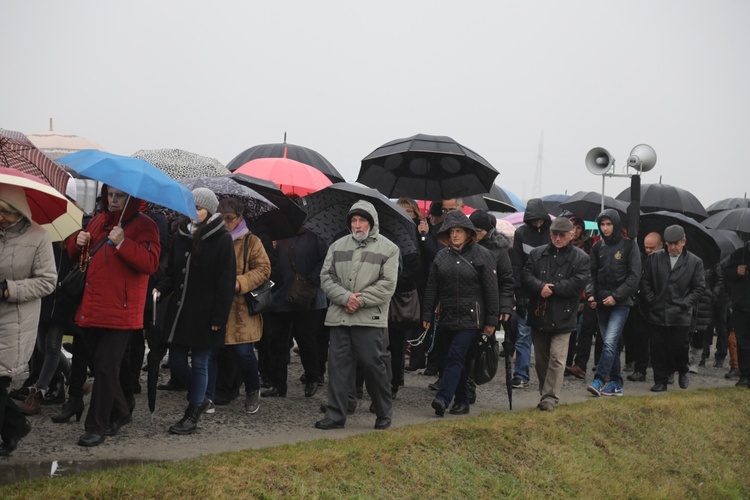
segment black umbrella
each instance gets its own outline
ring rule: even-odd
[[[374,189],[359,185],[348,183],[337,183],[304,197],[299,200],[300,204],[306,209],[308,215],[304,225],[310,230],[322,237],[329,245],[333,243],[336,237],[346,231],[346,215],[356,201],[364,200],[373,204],[378,214],[379,225],[383,233],[387,232],[392,236],[404,255],[417,252],[417,236],[414,223],[409,215],[399,206]]]
[[[262,225],[266,233],[273,240],[285,239],[296,235],[298,230],[303,224],[307,214],[296,202],[288,197],[271,181],[241,174],[232,174],[231,179],[258,192],[279,208],[279,212],[272,212],[257,219],[256,223]]]
[[[233,172],[235,170],[251,160],[261,158],[288,158],[306,164],[315,168],[323,173],[334,183],[344,181],[343,177],[329,161],[318,152],[303,146],[286,143],[286,133],[284,143],[265,144],[253,146],[238,155],[227,165],[227,169]]]
[[[162,302],[157,302],[154,295],[152,295],[151,314],[151,320],[146,330],[146,339],[148,343],[149,349],[147,356],[147,390],[148,406],[151,413],[155,411],[155,406],[159,373],[161,362],[165,355],[168,349],[166,339],[163,333],[163,321],[166,310],[167,297],[162,297]]]
[[[640,209],[643,213],[662,211],[676,212],[681,213],[700,222],[709,216],[703,206],[695,196],[687,190],[665,184],[645,184],[641,186]],[[627,188],[616,197],[617,200],[631,202],[630,188]]]
[[[729,257],[736,250],[742,247],[744,244],[743,240],[734,231],[722,229],[708,229],[708,232],[713,236],[719,247],[721,252],[720,257],[721,261],[723,261]]]
[[[706,207],[706,210],[709,215],[713,215],[720,212],[725,210],[729,210],[737,208],[750,208],[750,200],[746,196],[742,198],[727,198],[716,202]]]
[[[559,208],[566,210],[586,221],[595,221],[602,210],[602,194],[592,191],[579,191],[572,195],[565,201],[559,204]],[[615,209],[620,216],[623,226],[627,226],[627,212],[629,203],[606,196],[604,198],[604,209]]]
[[[570,198],[570,195],[564,194],[549,194],[551,195],[542,196],[541,199],[544,206],[547,212],[556,217],[561,215],[563,209],[560,206],[560,204],[566,201]]]
[[[704,221],[704,226],[714,229],[725,229],[738,232],[750,233],[750,208],[738,208],[724,211],[711,216]]]
[[[668,226],[676,224],[684,228],[686,235],[686,249],[702,259],[706,268],[712,266],[719,262],[721,252],[719,246],[711,234],[702,224],[683,214],[663,211],[642,214],[640,218],[640,227],[639,234],[644,234],[644,238],[639,238],[638,242],[640,249],[644,253],[643,240],[649,232],[656,232],[662,235]]]
[[[506,213],[514,213],[518,210],[511,199],[504,190],[494,183],[489,192],[485,194],[474,195],[468,196],[463,198],[464,205],[480,210],[501,212]]]
[[[514,335],[511,333],[511,329],[509,325],[510,321],[508,321],[503,323],[504,337],[502,344],[505,355],[505,362],[504,360],[505,368],[506,386],[509,402],[509,409],[512,410],[512,396],[513,392],[512,371],[512,362],[511,358],[513,354],[515,343]]]
[[[362,160],[361,167],[357,181],[374,188],[391,198],[406,196],[417,199],[436,200],[467,196],[489,192],[498,173],[484,158],[448,137],[419,134],[411,137],[393,140],[378,148]]]

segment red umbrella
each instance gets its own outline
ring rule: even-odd
[[[70,177],[64,167],[55,162],[38,150],[22,133],[8,130],[0,129],[0,167],[4,167],[14,169],[44,180],[61,193],[65,193],[67,184]]]
[[[293,194],[302,197],[320,190],[333,183],[321,172],[313,167],[288,158],[259,158],[247,162],[233,172],[275,182],[286,196]]]
[[[39,178],[8,168],[0,168],[0,197],[7,200],[22,212],[25,212],[24,201],[31,213],[24,213],[48,231],[53,241],[61,241],[77,230],[81,229],[81,224],[83,213],[52,187]]]

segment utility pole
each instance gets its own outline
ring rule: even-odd
[[[531,198],[538,198],[542,196],[543,153],[544,134],[542,130],[540,137],[537,160],[536,168],[535,172],[534,181],[531,194]]]

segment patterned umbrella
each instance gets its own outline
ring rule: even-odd
[[[398,245],[404,255],[417,252],[417,235],[414,224],[410,217],[403,209],[376,190],[361,185],[346,183],[336,183],[299,200],[300,204],[306,209],[308,216],[305,222],[305,227],[319,235],[329,244],[333,243],[336,238],[346,233],[346,215],[355,201],[364,200],[373,204],[378,214],[381,233],[390,238]]]
[[[229,197],[236,198],[243,202],[245,209],[243,216],[249,221],[254,221],[267,213],[279,210],[276,206],[266,198],[257,192],[250,188],[237,182],[229,177],[200,177],[179,179],[178,182],[191,190],[201,187],[207,188],[214,192],[219,200]]]
[[[11,168],[42,179],[48,183],[58,191],[64,194],[70,177],[63,166],[55,162],[38,150],[22,133],[8,130],[0,129],[0,167]]]
[[[200,155],[180,149],[156,149],[152,150],[140,150],[130,156],[145,160],[160,169],[174,179],[180,179],[202,177],[211,177],[227,175],[230,173],[218,160]]]

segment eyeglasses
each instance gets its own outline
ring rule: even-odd
[[[241,217],[230,214],[223,214],[222,216],[224,221],[231,223],[240,218]]]
[[[459,209],[456,207],[454,208],[443,208],[442,211],[443,214],[446,214],[450,212]]]
[[[551,238],[558,239],[565,238],[563,237],[567,236],[572,234],[568,232],[563,232],[551,231],[550,234]]]

